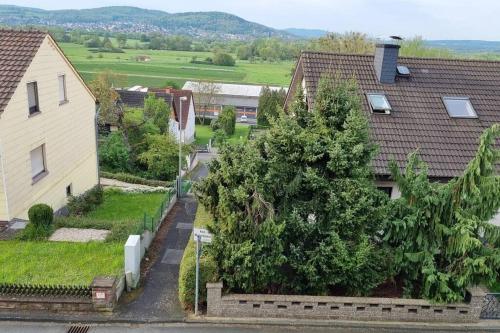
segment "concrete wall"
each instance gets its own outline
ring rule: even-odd
[[[425,300],[358,297],[306,296],[288,295],[278,295],[238,294],[222,295],[222,283],[208,283],[207,288],[207,316],[214,317],[235,317],[242,318],[253,317],[284,318],[360,320],[444,322],[478,322],[485,293],[481,289],[471,289],[471,303],[443,304],[434,304]]]
[[[95,114],[95,103],[92,96],[65,58],[50,38],[46,37],[4,111],[0,116],[0,138],[6,193],[9,214],[5,216],[5,210],[3,214],[8,220],[15,218],[27,219],[27,211],[34,203],[48,203],[55,211],[67,203],[66,187],[71,184],[74,196],[80,194],[97,184],[98,178],[94,120]],[[30,151],[43,144],[45,145],[46,175],[35,183],[32,179]],[[30,116],[28,111],[27,84],[31,81],[37,81],[40,113]],[[66,74],[67,103],[59,104],[58,81],[58,74]]]

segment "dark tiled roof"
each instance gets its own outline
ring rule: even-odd
[[[160,92],[164,92],[173,95],[174,115],[177,122],[179,118],[178,112],[180,112],[181,97],[187,97],[187,101],[182,102],[182,128],[185,129],[187,125],[187,123],[189,116],[189,108],[191,100],[193,97],[192,91],[183,89],[182,90],[170,88],[163,89],[158,89],[154,88],[148,90],[156,92],[154,93]]]
[[[380,147],[378,156],[374,159],[374,170],[379,175],[389,175],[388,162],[394,158],[400,165],[404,165],[409,153],[418,148],[422,158],[429,164],[429,176],[441,178],[453,177],[461,174],[477,150],[479,137],[485,129],[500,121],[500,62],[481,61],[407,58],[401,57],[397,63],[407,66],[411,72],[411,78],[398,77],[395,84],[380,84],[375,76],[373,56],[332,54],[311,52],[304,52],[297,67],[302,69],[306,84],[309,107],[313,107],[318,81],[323,72],[333,72],[342,77],[355,77],[361,90],[363,104],[370,121],[372,136]],[[468,119],[450,118],[442,101],[443,96],[468,96],[478,116],[478,119]],[[365,94],[371,92],[385,93],[393,109],[390,115],[376,114],[371,113]]]
[[[0,29],[0,112],[3,112],[24,74],[38,50],[40,46],[47,34],[46,32],[32,30],[28,31],[6,30]]]

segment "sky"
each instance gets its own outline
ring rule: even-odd
[[[133,6],[166,11],[170,13],[192,11],[222,11],[238,15],[245,19],[279,29],[288,27],[318,29],[338,32],[357,31],[366,33],[373,37],[385,38],[392,34],[407,37],[421,36],[426,39],[467,39],[500,40],[500,21],[498,17],[500,6],[500,0],[300,0],[253,0],[249,1],[235,0],[198,0],[176,1],[154,0],[133,1],[127,0],[91,0],[66,2],[59,0],[24,0],[6,1],[0,0],[0,4],[12,4],[47,9],[76,9],[120,5]]]

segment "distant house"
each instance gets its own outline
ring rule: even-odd
[[[182,117],[181,121],[182,127],[182,141],[185,143],[192,143],[195,139],[195,106],[192,92],[188,90],[180,90],[169,88],[150,88],[139,86],[135,86],[128,89],[116,89],[116,91],[119,95],[119,102],[127,106],[143,108],[145,98],[152,93],[158,98],[162,98],[170,106],[172,111],[169,123],[170,131],[178,141],[181,136],[179,129],[179,117],[182,110]],[[185,101],[181,101],[185,98]]]
[[[215,89],[212,90],[215,96],[207,113],[208,117],[216,118],[224,106],[232,106],[236,108],[239,117],[246,115],[248,119],[256,119],[258,110],[259,97],[264,86],[260,85],[231,84],[221,83],[214,83]],[[195,96],[196,106],[200,112],[205,106],[199,103],[206,103],[203,95],[207,94],[203,88],[208,83],[204,82],[187,81],[184,86],[183,89],[191,90]],[[287,89],[281,87],[271,86],[270,89],[274,90]]]
[[[37,203],[47,203],[56,211],[66,205],[68,196],[81,194],[98,183],[98,174],[95,125],[96,105],[94,96],[52,38],[45,32],[29,31],[0,30],[0,221],[10,221],[16,219],[27,219],[29,207]]]
[[[135,57],[135,60],[138,62],[149,62],[151,59],[151,57],[146,55],[139,55]]]
[[[420,157],[429,164],[429,176],[436,181],[447,181],[461,174],[475,154],[478,147],[479,138],[485,129],[500,121],[500,62],[450,59],[424,59],[399,57],[399,46],[392,44],[378,44],[374,55],[353,55],[310,52],[302,52],[291,83],[285,105],[289,106],[298,87],[303,87],[310,111],[314,108],[316,90],[321,76],[329,71],[344,78],[354,77],[358,83],[364,110],[369,120],[373,138],[379,146],[379,152],[373,161],[373,165],[379,187],[384,190],[393,198],[399,197],[400,193],[394,182],[390,180],[389,162],[392,158],[400,165],[404,166],[409,153],[419,148]],[[496,216],[496,223],[500,223],[500,216]]]

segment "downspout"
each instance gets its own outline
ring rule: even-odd
[[[99,137],[98,122],[100,111],[100,105],[97,101],[95,107],[95,132],[96,152],[97,172],[98,187],[99,186],[101,185],[100,180],[100,174],[99,157],[99,153],[98,151],[99,147],[98,140],[99,142]]]

